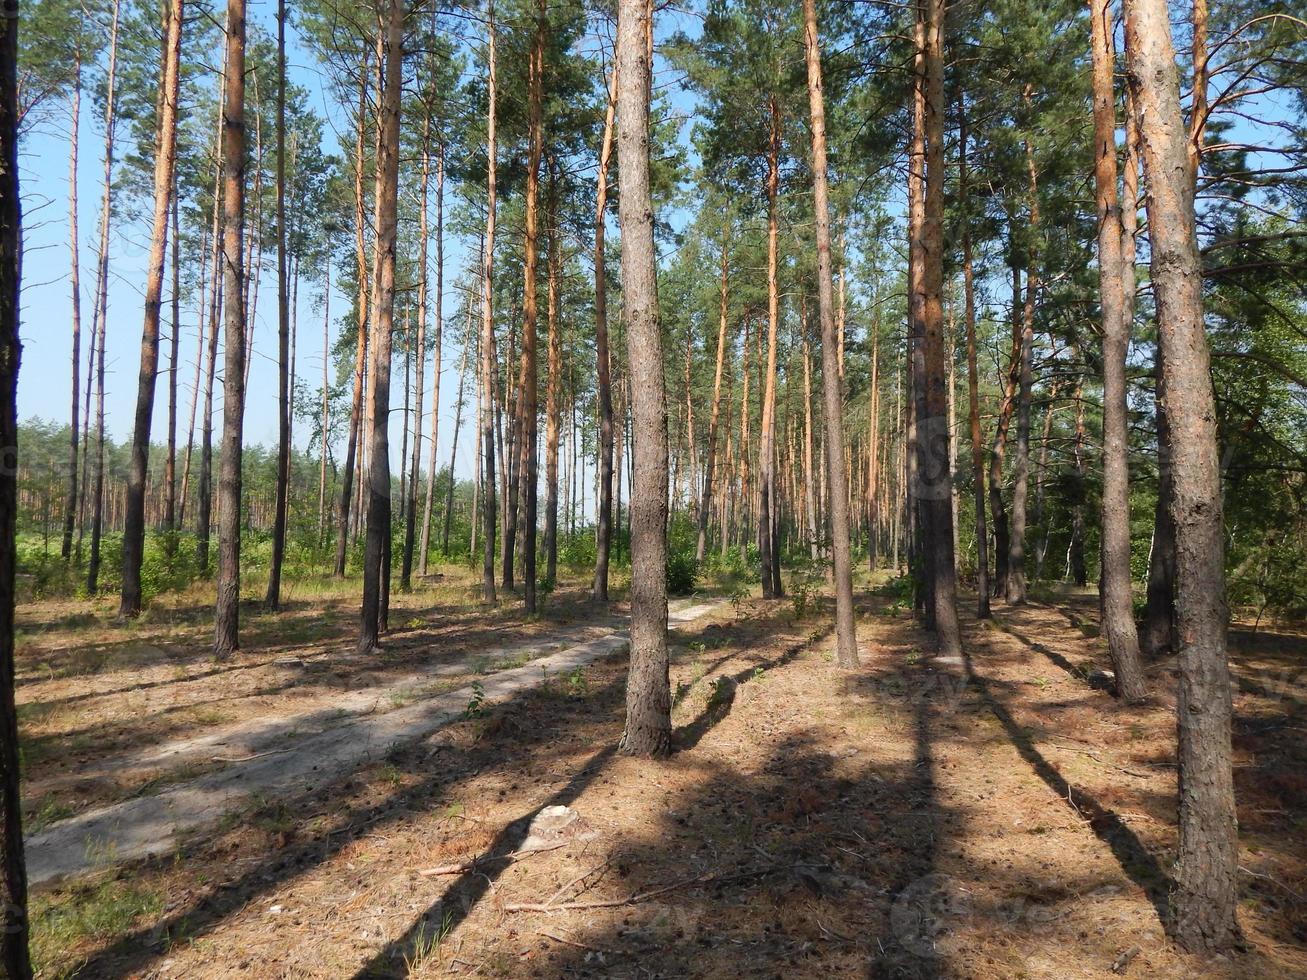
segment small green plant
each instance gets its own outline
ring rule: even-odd
[[[481,681],[477,680],[472,683],[472,694],[464,711],[464,719],[474,719],[483,717],[486,711],[486,696],[484,686]]]
[[[574,698],[584,697],[588,692],[588,681],[584,669],[578,665],[572,669],[567,676],[568,695]]]
[[[756,666],[752,672],[751,679],[755,682],[759,682],[765,679],[765,669],[761,666]]]
[[[678,550],[669,553],[667,560],[667,588],[669,593],[673,595],[687,595],[694,592],[697,582],[698,570],[694,555],[690,550],[682,551]]]
[[[412,942],[412,948],[403,956],[407,973],[413,973],[434,955],[438,954],[441,946],[453,928],[453,910],[446,910],[438,927],[431,929],[425,921],[421,924]]]
[[[817,594],[817,589],[814,584],[806,580],[793,580],[791,584],[791,594],[795,623],[802,621],[816,604]]]
[[[714,679],[710,684],[711,691],[708,701],[708,710],[716,710],[729,705],[733,698],[735,685],[731,678],[722,676]]]

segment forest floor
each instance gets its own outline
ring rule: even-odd
[[[49,882],[34,889],[35,946],[43,977],[647,976],[1096,977],[1119,971],[1137,977],[1307,977],[1307,632],[1281,627],[1232,631],[1245,953],[1209,962],[1178,954],[1163,935],[1169,857],[1175,841],[1174,701],[1169,663],[1152,667],[1153,703],[1128,709],[1085,681],[1090,669],[1107,667],[1092,595],[1058,594],[965,625],[966,659],[932,657],[925,635],[901,608],[877,594],[859,598],[860,669],[835,669],[827,608],[749,599],[722,601],[672,635],[675,755],[654,764],[615,754],[623,716],[625,657],[611,655],[469,710],[424,738],[398,744],[337,778],[283,795],[261,794],[160,854]],[[549,596],[543,617],[527,622],[515,606],[479,609],[470,580],[454,575],[393,599],[393,635],[379,658],[355,656],[356,600],[327,588],[294,596],[282,614],[247,616],[244,653],[224,665],[211,662],[202,596],[156,600],[143,623],[111,627],[109,607],[82,602],[28,604],[20,610],[19,691],[30,836],[54,829],[80,812],[200,779],[263,744],[231,737],[271,718],[317,718],[367,691],[375,713],[400,712],[621,627],[620,603],[598,618],[576,583]],[[202,750],[166,752],[199,737]]]

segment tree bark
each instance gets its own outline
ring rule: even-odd
[[[934,606],[932,618],[940,651],[950,656],[961,655],[961,639],[956,607],[956,574],[954,550],[950,440],[946,383],[948,358],[944,338],[943,290],[945,161],[944,156],[944,0],[925,0],[924,34],[926,177],[921,249],[922,253],[920,289],[924,356],[925,415],[918,427],[921,491],[927,522],[925,542],[933,558],[927,565],[932,578],[929,595]]]
[[[1016,253],[1015,232],[1010,230],[1012,289],[1012,338],[1006,382],[996,424],[989,469],[989,497],[994,529],[995,573],[992,594],[997,597],[1006,597],[1009,569],[1010,541],[1009,519],[1003,496],[1003,464],[1020,376],[1022,343],[1021,298],[1021,274]],[[1010,227],[1015,216],[1009,215]]]
[[[538,491],[537,453],[538,433],[538,317],[537,284],[539,225],[539,173],[542,156],[545,34],[547,29],[546,0],[539,0],[534,47],[529,75],[529,139],[525,210],[524,315],[522,350],[523,381],[519,416],[521,420],[519,472],[523,530],[522,565],[524,609],[529,616],[537,611],[537,584],[536,559]]]
[[[704,481],[698,516],[698,536],[696,552],[696,562],[701,565],[704,559],[707,537],[707,529],[714,491],[716,453],[722,392],[722,381],[727,343],[729,267],[728,233],[724,233],[721,252],[721,267],[719,301],[719,318],[712,407],[710,417]]]
[[[69,187],[68,191],[69,225],[71,324],[71,403],[69,449],[68,491],[66,499],[61,555],[66,563],[71,559],[73,535],[78,509],[78,496],[79,434],[81,329],[80,262],[78,230],[78,163],[80,108],[82,85],[81,52],[79,45],[74,48],[73,81],[70,98],[69,163]]]
[[[842,347],[837,338],[832,283],[830,223],[827,180],[826,130],[819,43],[815,0],[804,0],[807,75],[812,134],[814,197],[816,221],[818,293],[822,338],[822,361],[825,416],[825,447],[827,458],[830,521],[836,608],[837,662],[843,668],[857,667],[858,659],[852,592],[847,479],[845,465],[840,354]],[[720,381],[721,358],[719,353],[717,377]]]
[[[278,323],[278,395],[279,409],[278,446],[271,562],[265,603],[268,609],[276,612],[280,607],[280,587],[286,542],[291,448],[290,329],[289,288],[287,268],[287,252],[285,182],[286,174],[286,117],[285,100],[286,78],[285,34],[286,12],[285,0],[278,0],[277,25],[277,59],[276,128],[277,132],[275,200],[277,235]]]
[[[1027,588],[1025,566],[1030,443],[1031,408],[1033,381],[1033,358],[1035,302],[1039,286],[1038,261],[1039,207],[1036,171],[1032,144],[1027,137],[1024,141],[1029,185],[1028,219],[1030,240],[1026,262],[1026,292],[1022,310],[1017,418],[1017,440],[1014,458],[1013,494],[1005,597],[1010,605],[1023,604],[1026,599]]]
[[[428,312],[428,227],[429,171],[430,107],[424,105],[419,205],[418,319],[413,407],[414,416],[412,453],[407,487],[405,532],[401,571],[401,591],[410,591],[416,533],[417,487],[420,474],[422,425],[426,347],[426,324]],[[433,430],[431,465],[423,519],[421,570],[425,574],[435,453],[436,449]],[[438,389],[433,396],[433,421],[438,415]],[[437,346],[436,364],[437,380],[439,368],[439,350]]]
[[[15,980],[29,980],[32,974],[28,950],[30,927],[27,915],[27,886],[23,846],[17,713],[15,705],[14,622],[16,579],[17,468],[14,454],[18,439],[17,390],[21,351],[19,336],[19,303],[21,264],[21,208],[18,167],[17,44],[19,18],[17,0],[6,0],[0,44],[0,446],[5,447],[5,466],[0,468],[0,974]]]
[[[774,511],[777,507],[775,470],[776,466],[775,438],[777,339],[779,320],[779,291],[777,277],[778,253],[778,210],[780,123],[780,109],[778,97],[773,94],[769,98],[770,129],[767,156],[766,194],[768,205],[768,256],[767,261],[768,327],[766,371],[759,442],[759,485],[758,534],[763,594],[765,598],[780,598],[784,595],[781,583]]]
[[[167,438],[164,481],[165,504],[164,508],[165,552],[170,565],[176,552],[177,508],[176,450],[177,446],[177,386],[180,328],[180,223],[176,176],[175,171],[171,205],[171,308],[172,317],[168,379],[168,407]]]
[[[219,552],[215,612],[215,655],[219,660],[231,657],[239,648],[240,563],[242,491],[242,442],[245,389],[245,333],[243,293],[243,233],[244,229],[246,18],[245,0],[228,0],[224,74],[226,81],[223,114],[223,220],[224,400],[219,483]]]
[[[421,543],[420,574],[427,574],[429,555],[429,535],[437,470],[436,464],[438,447],[440,395],[443,347],[444,200],[445,162],[445,147],[442,141],[437,148],[436,215],[436,279],[435,302],[435,341],[433,355],[431,428],[428,464],[428,477]],[[457,429],[460,424],[463,394],[462,375],[464,368],[460,367],[459,401],[456,411],[454,442],[457,442]],[[451,493],[454,482],[453,458],[452,454],[449,475]],[[447,554],[448,534],[446,529],[441,554]],[[446,526],[449,517],[446,511]]]
[[[96,305],[94,315],[96,378],[96,452],[95,479],[92,502],[90,555],[87,576],[87,593],[93,595],[97,594],[103,515],[104,481],[104,361],[106,337],[109,261],[109,236],[112,213],[113,187],[112,181],[116,128],[116,102],[117,54],[121,7],[119,0],[114,0],[109,45],[106,84],[104,175],[97,259]]]
[[[1139,643],[1134,620],[1130,559],[1130,534],[1126,360],[1131,330],[1124,297],[1126,289],[1121,211],[1117,188],[1116,103],[1114,85],[1115,54],[1110,0],[1090,0],[1091,39],[1093,64],[1093,102],[1100,300],[1102,319],[1103,399],[1103,433],[1101,527],[1102,623],[1114,669],[1118,696],[1131,703],[1148,697],[1139,657]],[[1133,273],[1128,287],[1133,291]]]
[[[605,242],[609,169],[613,144],[617,76],[615,62],[608,85],[608,97],[597,178],[594,247],[597,390],[599,405],[599,511],[597,515],[596,564],[592,593],[596,602],[608,601],[608,572],[613,537],[614,447],[614,418],[606,302],[607,288]],[[547,517],[547,536],[549,540],[550,582],[556,573],[557,473],[558,417],[556,373],[560,366],[560,339],[551,325],[550,344],[549,418],[553,431],[547,449],[547,480],[551,497]]]
[[[380,99],[375,186],[375,272],[369,413],[372,422],[369,452],[367,522],[359,652],[373,652],[386,625],[390,568],[391,510],[391,484],[388,436],[390,405],[391,338],[394,327],[395,276],[397,237],[397,209],[402,89],[402,41],[404,17],[404,0],[387,0],[384,9],[384,77]]]
[[[487,131],[487,215],[483,257],[481,347],[482,419],[481,435],[483,471],[481,500],[483,527],[483,569],[482,598],[485,603],[496,603],[495,569],[494,564],[497,515],[495,476],[495,341],[493,311],[493,267],[496,207],[496,33],[494,15],[494,0],[487,0],[488,57],[487,74],[488,100]]]
[[[358,293],[357,300],[357,335],[354,377],[348,438],[342,474],[337,526],[336,554],[334,572],[336,578],[345,576],[350,534],[351,503],[354,491],[355,473],[363,421],[362,417],[369,328],[368,277],[365,236],[366,219],[363,172],[368,103],[367,94],[367,46],[364,46],[364,62],[359,71],[359,98],[354,153],[354,192],[356,273]]]
[[[972,244],[969,215],[964,212],[962,223],[962,241],[963,275],[968,378],[968,419],[971,444],[975,522],[977,610],[977,619],[987,619],[991,617],[988,559],[988,539],[985,503],[985,472],[979,406],[975,294]],[[967,154],[966,107],[959,95],[959,198],[964,208],[968,208],[969,198]]]
[[[632,557],[630,665],[626,699],[627,715],[620,751],[637,756],[665,756],[671,749],[671,729],[667,642],[666,543],[668,450],[661,328],[659,320],[652,206],[649,183],[649,76],[652,64],[646,45],[652,13],[645,0],[619,0],[616,48],[616,100],[624,306],[631,373],[642,381],[631,386],[635,461],[631,508]]]
[[[1226,647],[1228,611],[1225,594],[1222,502],[1214,399],[1210,377],[1210,357],[1203,323],[1201,265],[1196,236],[1193,165],[1179,101],[1179,84],[1165,0],[1125,0],[1127,72],[1135,99],[1145,180],[1162,379],[1163,409],[1172,435],[1170,512],[1175,526],[1176,550],[1175,610],[1179,645],[1178,719],[1179,843],[1171,902],[1175,940],[1186,950],[1197,953],[1231,949],[1240,942],[1237,827],[1231,754],[1232,694]]]

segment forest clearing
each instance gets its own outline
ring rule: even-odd
[[[668,0],[0,0],[0,979],[482,977],[1307,978],[1307,21],[1299,0]]]

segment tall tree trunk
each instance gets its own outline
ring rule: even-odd
[[[880,423],[879,360],[880,321],[878,311],[869,329],[871,336],[871,357],[869,395],[867,487],[866,496],[868,535],[868,556],[869,572],[874,573],[878,566],[878,531],[880,520],[879,496],[880,492]]]
[[[645,0],[619,0],[615,56],[617,129],[624,306],[631,374],[642,380],[630,389],[634,426],[635,469],[631,508],[632,549],[631,642],[626,721],[620,751],[637,756],[662,756],[671,750],[671,728],[667,641],[666,540],[668,459],[662,342],[658,306],[652,206],[649,183],[649,80],[651,61],[646,44],[652,13]]]
[[[776,466],[775,434],[777,343],[777,333],[779,322],[779,290],[777,278],[778,254],[778,210],[780,123],[779,99],[774,94],[769,97],[770,130],[767,156],[768,248],[767,269],[768,317],[767,359],[761,423],[759,455],[759,508],[758,517],[762,588],[765,599],[783,597],[774,512],[777,507],[775,470]]]
[[[925,64],[926,30],[924,5],[919,1],[914,11],[913,122],[908,158],[907,222],[908,240],[908,379],[907,472],[908,564],[912,571],[914,611],[922,615],[927,629],[933,631],[935,606],[929,594],[934,582],[932,565],[936,557],[927,540],[929,528],[928,497],[923,494],[925,487],[923,464],[928,458],[922,447],[923,436],[928,441],[932,433],[922,430],[929,419],[926,402],[924,326],[924,263],[925,181],[926,71]]]
[[[436,278],[435,301],[435,338],[433,354],[431,428],[428,462],[428,473],[421,542],[420,574],[426,575],[429,561],[429,538],[437,469],[436,462],[437,458],[443,345],[444,199],[445,163],[445,147],[443,141],[437,146],[436,209]],[[463,382],[461,365],[459,399],[456,414],[454,441],[457,442],[457,428],[461,421]],[[451,491],[454,483],[453,459],[452,455],[449,475]],[[446,531],[441,553],[446,555],[448,547],[448,535]]]
[[[359,98],[355,139],[353,176],[355,232],[355,250],[357,289],[357,332],[351,410],[338,510],[336,552],[334,573],[337,578],[345,576],[350,535],[351,510],[359,445],[363,428],[363,405],[366,365],[368,356],[369,310],[368,273],[365,234],[366,217],[363,176],[368,107],[367,47],[364,46],[364,62],[359,71]],[[360,476],[363,467],[358,465]]]
[[[245,387],[245,332],[243,294],[243,225],[245,170],[245,121],[246,21],[245,0],[228,0],[224,73],[226,80],[223,114],[223,220],[224,400],[219,483],[219,551],[215,614],[215,657],[227,659],[239,649],[239,619],[242,480],[242,445]]]
[[[14,466],[0,468],[0,973],[15,980],[29,980],[32,974],[28,950],[30,928],[27,913],[27,887],[23,848],[17,715],[15,704],[14,628],[16,558],[17,473]],[[17,388],[21,350],[19,338],[19,304],[21,261],[21,206],[19,190],[16,74],[18,23],[17,0],[8,0],[4,6],[4,26],[0,38],[0,446],[17,446]]]
[[[487,0],[488,59],[487,70],[488,104],[487,127],[487,218],[483,250],[481,349],[482,417],[481,449],[483,466],[481,502],[483,526],[483,567],[482,598],[485,603],[496,603],[495,571],[494,566],[497,509],[495,495],[495,342],[493,312],[493,266],[496,206],[497,149],[496,144],[496,33],[494,15],[494,0]]]
[[[612,153],[617,82],[615,62],[608,86],[608,98],[598,166],[594,244],[597,389],[599,407],[599,511],[597,517],[596,564],[592,595],[597,602],[608,601],[608,571],[613,535],[612,503],[614,488],[614,420],[606,300],[607,291],[605,241],[609,167]],[[553,435],[547,435],[547,480],[550,497],[547,513],[547,537],[549,542],[550,580],[554,578],[556,561],[558,408],[555,375],[561,364],[561,341],[551,324],[550,343],[549,417]]]
[[[443,514],[442,545],[442,555],[448,555],[449,541],[455,486],[454,466],[457,458],[457,449],[465,397],[465,384],[467,364],[474,337],[472,330],[472,308],[469,302],[467,334],[459,369],[459,384],[455,418],[451,444],[450,462]],[[476,521],[474,507],[472,520],[473,538],[474,542]]]
[[[1087,478],[1085,456],[1087,437],[1085,418],[1085,405],[1083,397],[1083,378],[1077,378],[1075,394],[1076,413],[1075,434],[1073,445],[1074,477],[1073,515],[1071,538],[1068,548],[1068,570],[1076,587],[1084,587],[1087,583],[1087,571],[1084,546],[1085,532],[1085,502]]]
[[[985,503],[985,472],[979,406],[975,296],[972,243],[969,216],[965,212],[962,221],[962,244],[965,317],[968,375],[968,416],[971,445],[975,520],[977,611],[977,619],[987,619],[991,616],[988,559],[988,538]],[[959,199],[967,208],[969,190],[967,160],[966,106],[959,95]]]
[[[213,395],[215,382],[220,315],[222,308],[221,275],[221,250],[223,242],[222,222],[225,217],[220,210],[214,226],[217,233],[214,238],[214,289],[210,304],[206,359],[204,410],[201,437],[201,453],[198,481],[196,557],[201,573],[207,576],[210,570],[210,532],[212,513],[212,477]],[[221,191],[215,195],[215,206],[220,208],[221,196]],[[223,179],[219,166],[219,183]]]
[[[1162,377],[1163,411],[1170,429],[1171,514],[1175,527],[1176,551],[1175,611],[1179,644],[1178,719],[1179,841],[1172,901],[1174,935],[1181,946],[1192,953],[1226,950],[1238,944],[1238,842],[1231,753],[1232,695],[1226,648],[1227,613],[1225,585],[1222,503],[1214,400],[1202,308],[1202,279],[1195,224],[1193,163],[1179,101],[1179,84],[1165,0],[1125,0],[1127,72],[1137,111],[1145,178]]]
[[[391,486],[388,438],[390,402],[391,338],[394,327],[394,316],[400,126],[402,91],[402,42],[404,15],[404,0],[388,0],[384,9],[384,79],[380,95],[375,188],[375,272],[369,414],[373,425],[370,433],[366,544],[364,561],[359,650],[365,653],[375,650],[386,623],[390,569],[391,509]]]
[[[325,541],[327,514],[326,482],[329,426],[330,421],[329,398],[330,325],[331,256],[329,249],[325,256],[325,282],[323,301],[322,405],[320,427],[318,526],[318,542],[320,548]]]
[[[151,430],[158,366],[162,295],[176,157],[178,103],[180,83],[180,61],[184,0],[170,0],[166,14],[164,57],[160,70],[159,91],[160,116],[155,151],[152,233],[145,298],[136,407],[129,462],[122,558],[120,616],[130,618],[140,614],[142,601],[141,576],[145,535],[145,504]]]
[[[1009,569],[1010,541],[1009,519],[1003,496],[1003,464],[1020,376],[1022,343],[1021,310],[1021,273],[1016,252],[1015,229],[1009,231],[1012,284],[1012,336],[1007,377],[996,423],[989,468],[989,497],[994,529],[995,573],[992,594],[998,597],[1006,597]],[[1015,216],[1009,215],[1009,226],[1011,229]]]
[[[714,379],[713,398],[706,451],[705,473],[698,517],[698,536],[696,552],[696,563],[702,564],[705,554],[708,522],[713,498],[717,442],[722,390],[722,380],[727,342],[729,266],[728,232],[724,232],[721,253],[721,269],[719,299],[719,319]]]
[[[841,667],[855,667],[858,663],[852,593],[847,480],[845,467],[841,373],[832,289],[830,222],[828,201],[825,116],[815,0],[804,0],[806,53],[813,156],[814,200],[816,219],[818,293],[822,338],[823,382],[825,417],[825,441],[829,487],[829,507],[836,600],[837,661]]]
[[[291,389],[289,288],[287,263],[286,200],[286,109],[285,102],[286,80],[285,28],[287,15],[285,0],[278,0],[277,14],[276,171],[275,200],[277,235],[278,327],[278,396],[279,412],[277,461],[271,562],[265,604],[271,611],[280,609],[280,589],[287,529],[291,449]]]
[[[430,160],[429,147],[431,112],[424,105],[419,207],[418,327],[417,331],[413,410],[414,414],[412,452],[405,509],[407,514],[401,571],[401,590],[410,592],[416,532],[417,487],[420,474],[426,343],[426,325],[428,310],[428,208]],[[432,485],[429,481],[423,520],[421,571],[425,574]],[[433,431],[431,451],[432,457],[430,480],[434,480],[435,431]],[[433,396],[433,420],[439,415],[438,387]],[[436,366],[436,380],[439,376],[439,347],[437,343]]]
[[[69,187],[68,191],[72,349],[71,354],[71,400],[69,452],[68,489],[66,500],[61,555],[66,563],[71,558],[74,526],[77,517],[78,503],[79,428],[81,331],[80,258],[78,231],[78,161],[80,110],[82,85],[81,50],[78,44],[73,51],[73,80],[70,99],[69,162]]]
[[[1035,302],[1039,286],[1038,259],[1039,212],[1036,171],[1031,141],[1027,137],[1024,141],[1029,185],[1028,219],[1030,240],[1026,263],[1026,292],[1022,310],[1017,418],[1017,438],[1014,459],[1013,495],[1005,597],[1008,603],[1014,605],[1024,603],[1026,598],[1025,555],[1029,472],[1031,408],[1033,380],[1033,355]]]
[[[1142,701],[1148,694],[1139,659],[1139,642],[1133,617],[1128,464],[1128,422],[1126,365],[1132,317],[1128,315],[1125,292],[1134,290],[1132,261],[1127,286],[1123,247],[1124,228],[1117,188],[1117,168],[1114,30],[1110,0],[1090,0],[1095,146],[1095,179],[1098,223],[1098,258],[1103,352],[1103,429],[1101,529],[1102,624],[1115,672],[1118,695],[1128,702]]]
[[[545,34],[547,29],[546,0],[539,0],[535,38],[529,81],[529,142],[525,208],[524,317],[522,352],[523,383],[521,389],[520,475],[523,530],[522,568],[525,612],[535,614],[537,606],[536,556],[538,480],[537,468],[538,384],[537,356],[538,324],[537,282],[539,223],[539,173],[542,151]]]
[[[109,258],[109,235],[112,212],[112,177],[115,145],[116,115],[117,50],[121,8],[120,0],[114,0],[109,45],[106,84],[104,175],[97,260],[96,302],[94,315],[96,378],[96,451],[95,480],[92,498],[92,521],[90,555],[87,577],[87,592],[92,595],[97,594],[103,515],[104,478],[104,362],[106,334]]]
[[[947,365],[950,361],[944,339],[943,287],[945,162],[944,157],[944,0],[925,0],[924,40],[926,169],[925,198],[922,230],[921,301],[924,360],[925,416],[919,430],[921,494],[927,516],[926,545],[933,556],[927,567],[933,575],[929,595],[934,604],[933,619],[940,651],[954,657],[962,652],[960,630],[957,614],[950,455],[951,434],[948,422]]]
[[[818,493],[814,483],[813,460],[811,359],[810,345],[808,339],[809,327],[806,298],[802,304],[804,308],[799,321],[805,335],[800,345],[800,355],[803,361],[804,401],[803,424],[803,450],[802,454],[804,513],[806,521],[806,537],[808,542],[810,559],[815,563],[819,559],[818,522]]]
[[[176,498],[177,490],[176,465],[177,433],[177,386],[180,328],[180,232],[179,203],[175,171],[171,207],[171,305],[172,323],[168,378],[168,413],[164,487],[165,499],[164,508],[165,550],[170,566],[175,554],[177,522]]]

